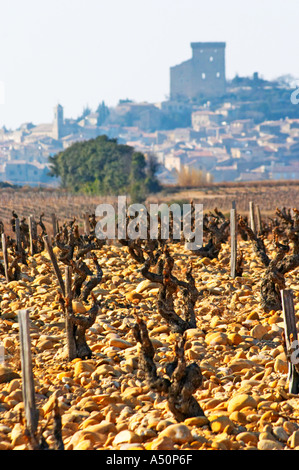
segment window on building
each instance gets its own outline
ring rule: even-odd
[[[206,78],[206,74],[204,73],[202,73],[202,79],[204,80]]]
[[[210,62],[213,62],[214,58],[213,56],[209,56],[211,57],[209,58]]]
[[[217,72],[216,75],[217,78],[220,78],[220,72]]]

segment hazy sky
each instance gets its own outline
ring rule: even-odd
[[[0,105],[0,126],[5,125],[9,128],[15,128],[24,122],[42,123],[52,121],[54,107],[58,102],[64,106],[65,117],[77,117],[87,104],[94,110],[102,99],[109,105],[113,106],[121,99],[128,98],[138,101],[163,101],[169,92],[169,68],[191,57],[190,42],[203,41],[226,41],[226,76],[231,79],[235,74],[252,75],[256,70],[265,78],[269,79],[289,73],[299,79],[299,36],[298,32],[299,0],[91,0],[0,0],[0,103],[3,98],[3,85],[5,90],[5,103]]]

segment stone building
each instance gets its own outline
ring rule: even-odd
[[[170,94],[171,100],[180,99],[193,99],[205,97],[222,96],[225,92],[226,87],[225,68],[225,52],[226,42],[197,42],[191,43],[192,53],[192,58],[177,65],[170,68]]]

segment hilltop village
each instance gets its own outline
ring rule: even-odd
[[[291,101],[292,87],[285,76],[271,81],[261,78],[256,71],[251,77],[235,77],[228,81],[225,70],[225,43],[191,43],[192,58],[170,68],[170,91],[169,98],[159,103],[135,102],[127,98],[119,100],[117,106],[109,107],[102,100],[94,111],[87,106],[77,118],[65,117],[63,107],[60,103],[54,107],[53,120],[49,123],[34,124],[30,122],[24,123],[14,130],[4,127],[0,129],[0,181],[24,185],[56,186],[60,183],[49,175],[49,157],[62,151],[76,142],[91,139],[103,134],[133,147],[147,156],[155,154],[158,164],[158,177],[162,184],[176,185],[181,171],[194,169],[203,171],[207,182],[278,180],[299,180],[299,106]]]

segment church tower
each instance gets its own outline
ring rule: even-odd
[[[53,131],[53,138],[57,140],[59,140],[63,135],[64,118],[63,115],[63,107],[59,104],[55,106],[54,111]]]

